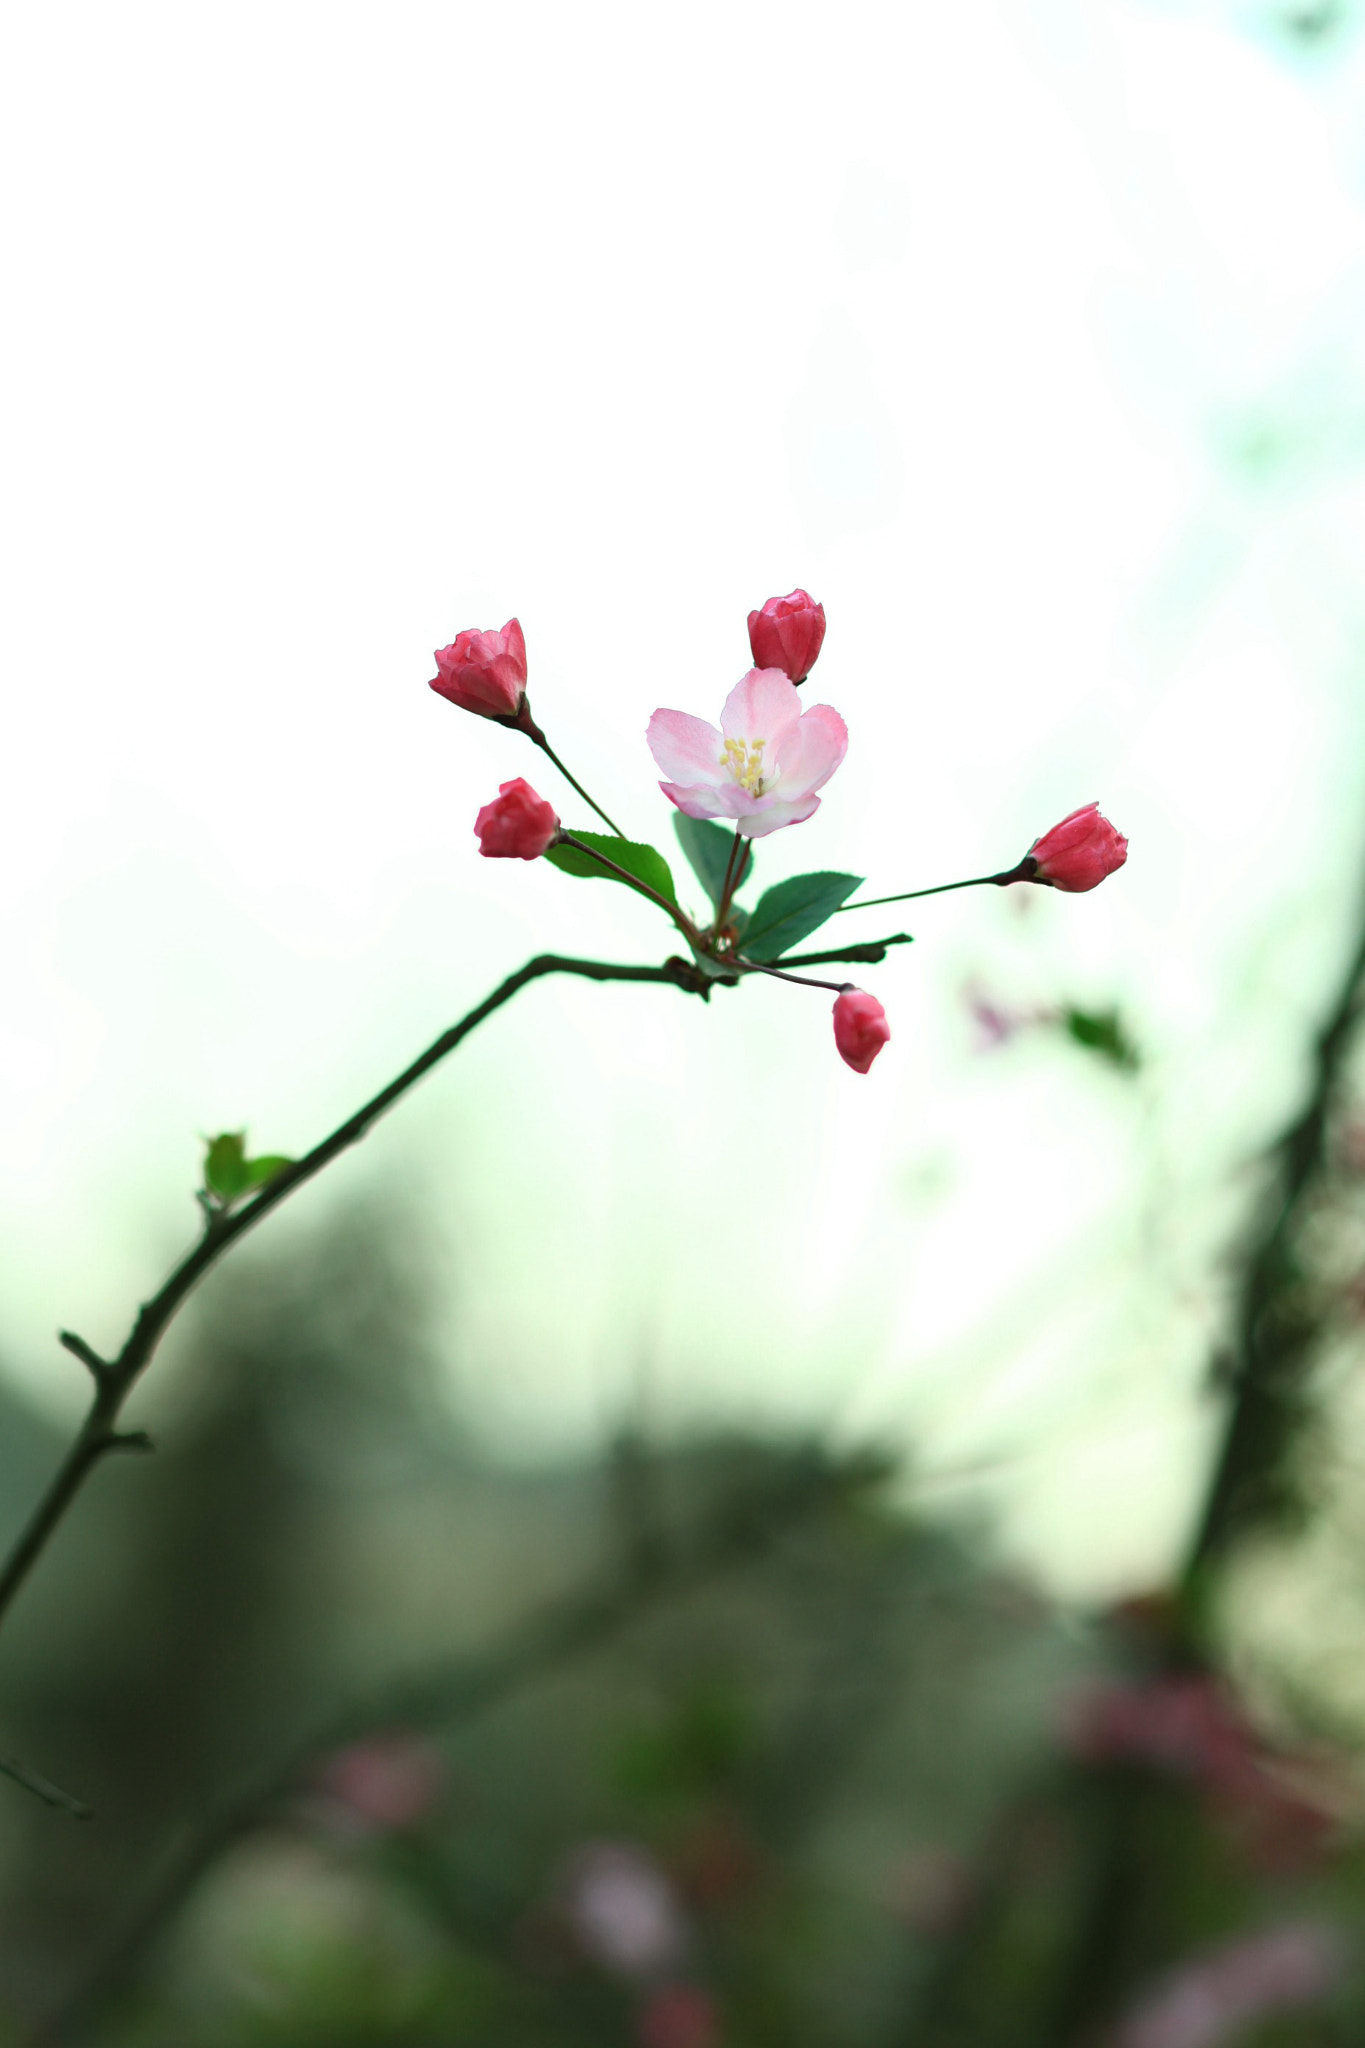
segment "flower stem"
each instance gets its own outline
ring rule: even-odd
[[[717,941],[725,924],[733,895],[741,884],[748,862],[748,850],[751,842],[745,841],[737,826],[729,853],[716,912],[714,935]]]
[[[86,1363],[94,1382],[93,1400],[74,1442],[0,1568],[0,1619],[4,1616],[90,1472],[111,1452],[150,1450],[150,1440],[141,1433],[120,1431],[116,1426],[122,1406],[187,1297],[225,1250],[366,1134],[374,1123],[481,1023],[530,983],[549,974],[565,973],[591,980],[672,984],[689,993],[709,995],[710,982],[693,963],[675,958],[653,968],[547,955],[533,957],[430,1045],[419,1057],[312,1150],[274,1176],[252,1198],[231,1211],[211,1216],[197,1244],[178,1264],[156,1294],[142,1306],[120,1353],[106,1361],[81,1339],[64,1332],[62,1342]]]
[[[839,994],[855,986],[847,982],[837,984],[807,976],[799,976],[763,963],[747,961],[741,957],[733,963],[742,971],[757,971],[796,985],[808,986],[831,991]]]
[[[602,808],[571,773],[552,748],[544,734],[532,720],[520,729],[527,731],[532,740],[548,757],[564,778],[617,837],[627,837]]]
[[[988,885],[1005,886],[1013,882],[1032,880],[1038,862],[1029,854],[1013,869],[994,874],[873,899],[866,899],[841,905],[835,914],[930,896],[962,889]]]
[[[567,845],[600,864],[604,869],[653,901],[666,912],[690,944],[700,944],[700,936],[694,926],[668,898],[596,848],[590,846],[570,833],[561,829],[557,844]]]

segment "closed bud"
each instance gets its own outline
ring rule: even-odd
[[[762,608],[748,614],[748,630],[755,669],[781,669],[797,685],[807,677],[819,654],[826,631],[825,610],[800,587],[786,596],[770,598]]]
[[[527,680],[526,646],[519,620],[512,618],[501,631],[466,630],[458,634],[450,646],[436,651],[437,676],[431,680],[430,687],[459,707],[489,718],[516,718],[520,710]]]
[[[1128,840],[1101,815],[1097,804],[1092,802],[1069,815],[1032,845],[1028,858],[1036,864],[1027,879],[1076,894],[1090,890],[1127,861]]]
[[[480,842],[480,853],[486,857],[534,860],[543,855],[559,834],[559,820],[550,803],[539,796],[523,777],[501,784],[498,797],[481,808],[477,815],[474,828]]]
[[[885,1010],[877,999],[864,991],[849,988],[840,993],[833,1008],[833,1022],[836,1047],[843,1060],[858,1073],[866,1073],[890,1036]]]

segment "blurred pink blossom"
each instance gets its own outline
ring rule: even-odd
[[[694,1986],[677,1983],[663,1986],[651,1994],[638,2016],[636,2030],[640,2048],[712,2048],[719,2038],[719,2018],[714,2002],[707,1993]]]
[[[604,1841],[585,1844],[572,1858],[567,1871],[564,1890],[565,1911],[580,1950],[601,1967],[626,1976],[648,1977],[677,1967],[686,1949],[686,1930],[679,1900],[670,1879],[651,1855],[633,1843]]]
[[[1329,1802],[1316,1794],[1306,1768],[1291,1775],[1290,1760],[1272,1752],[1219,1684],[1207,1672],[1165,1673],[1143,1681],[1102,1685],[1072,1700],[1062,1728],[1062,1742],[1079,1760],[1096,1763],[1135,1762],[1187,1779],[1211,1796],[1222,1815],[1241,1830],[1249,1850],[1265,1866],[1283,1869],[1316,1853],[1334,1822]]]
[[[1003,1046],[1024,1032],[1036,1026],[1056,1022],[1058,1012],[1047,1007],[1013,1005],[992,995],[979,981],[971,980],[963,988],[963,1000],[976,1027],[975,1050],[983,1053]]]
[[[321,1790],[352,1822],[374,1831],[402,1831],[427,1818],[440,1801],[446,1785],[446,1767],[438,1751],[419,1737],[400,1730],[371,1736],[335,1752],[324,1765],[317,1781]]]
[[[1062,1738],[1073,1754],[1090,1761],[1142,1761],[1188,1777],[1225,1777],[1242,1769],[1251,1749],[1251,1737],[1242,1718],[1205,1673],[1167,1674],[1135,1683],[1114,1682],[1097,1686],[1070,1702]]]
[[[1315,2005],[1329,1995],[1340,1981],[1343,1964],[1341,1945],[1331,1930],[1313,1922],[1287,1923],[1203,1953],[1160,1982],[1131,2008],[1111,2037],[1112,2048],[1219,2048],[1262,2017]]]

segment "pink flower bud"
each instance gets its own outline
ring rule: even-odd
[[[559,830],[559,820],[550,804],[539,796],[523,777],[501,783],[499,796],[481,808],[476,817],[474,829],[480,841],[480,852],[484,857],[517,858],[530,861],[539,858],[555,840]]]
[[[450,646],[436,651],[437,675],[429,686],[454,704],[482,716],[515,719],[520,708],[527,678],[525,639],[517,618],[512,618],[500,632],[471,630],[460,632]]]
[[[1092,889],[1126,862],[1128,842],[1100,813],[1097,804],[1092,802],[1069,815],[1032,845],[1029,856],[1038,864],[1029,879],[1068,892],[1084,892]]]
[[[748,628],[755,669],[782,669],[797,685],[806,678],[818,657],[826,630],[825,609],[800,588],[783,597],[769,599],[762,608],[748,614]]]
[[[834,1034],[837,1050],[846,1063],[857,1072],[866,1074],[890,1035],[884,1008],[876,998],[858,989],[845,989],[838,997],[833,1009]]]

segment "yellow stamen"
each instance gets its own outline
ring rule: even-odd
[[[762,739],[747,742],[739,739],[726,739],[724,743],[725,751],[718,762],[720,766],[727,768],[744,789],[750,794],[761,795],[764,789],[763,762],[762,757],[766,742]]]

